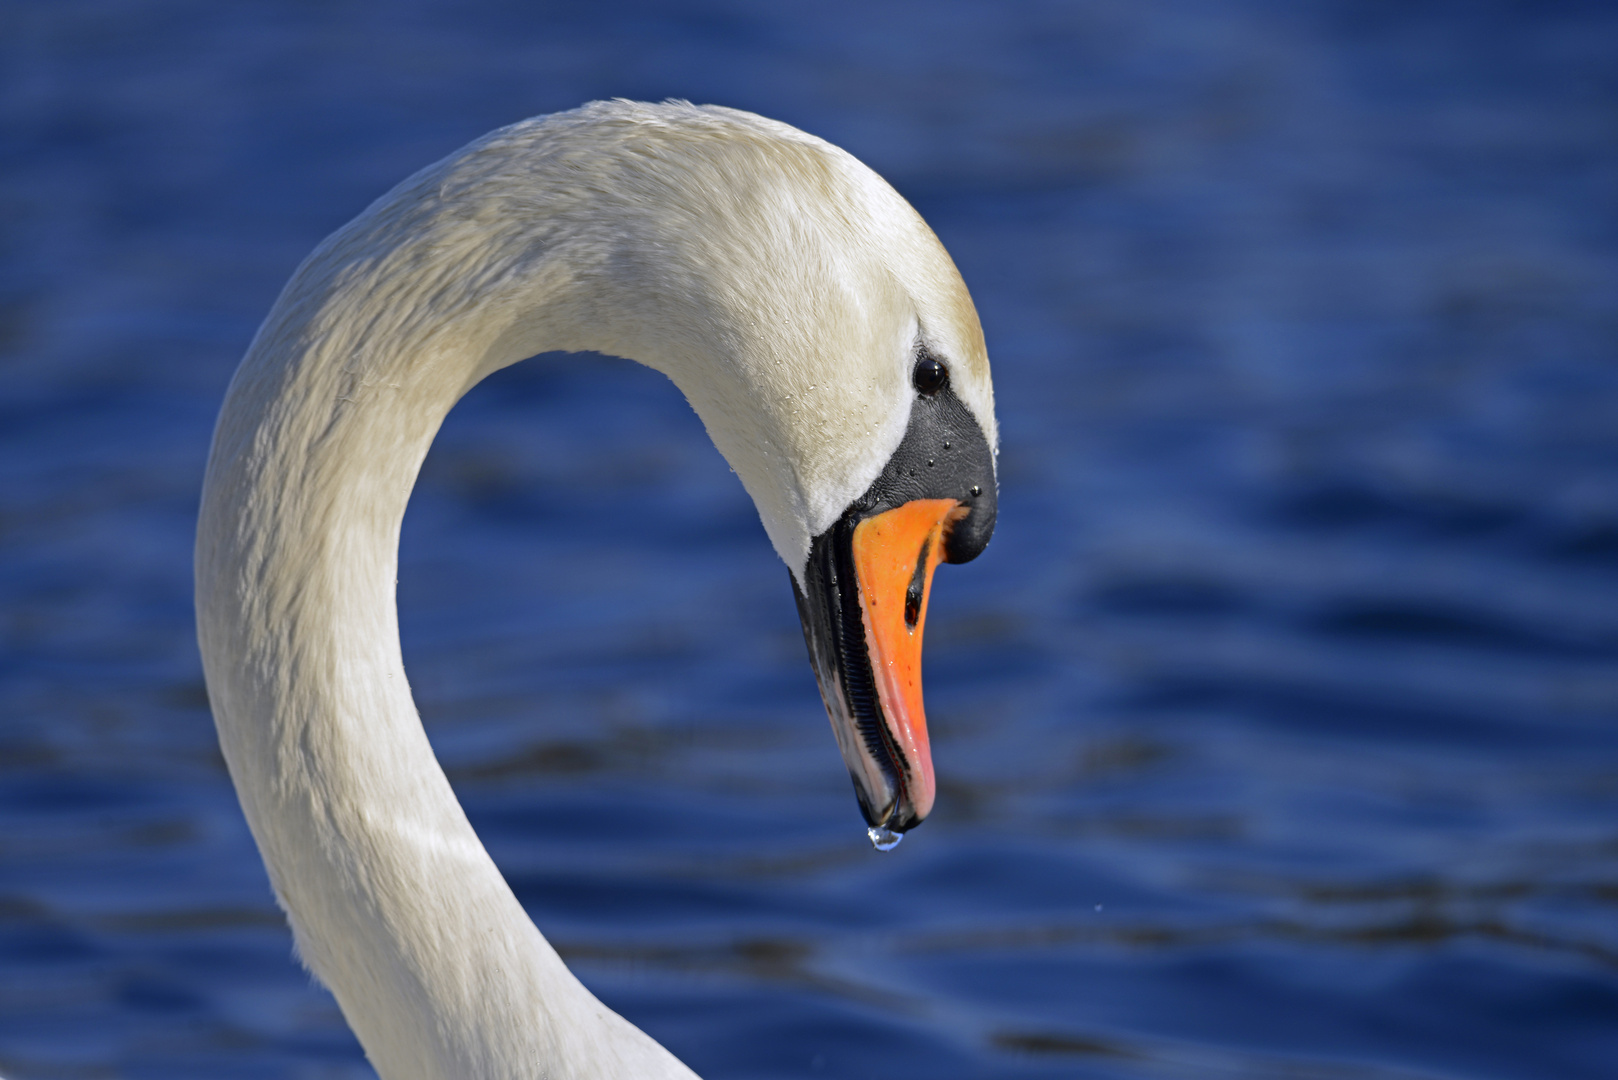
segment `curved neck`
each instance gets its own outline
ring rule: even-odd
[[[409,693],[401,658],[394,593],[400,524],[417,471],[445,414],[467,388],[499,366],[545,348],[612,347],[569,331],[570,268],[558,259],[514,269],[531,247],[505,253],[463,242],[467,226],[434,195],[444,176],[423,173],[311,255],[277,303],[231,385],[215,436],[201,508],[197,558],[199,632],[209,691],[229,770],[306,964],[331,988],[381,1076],[388,1078],[691,1078],[690,1071],[582,988],[535,929],[473,832],[429,746]],[[518,287],[525,295],[521,307],[502,303]]]

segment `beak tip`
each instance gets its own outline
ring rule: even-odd
[[[935,793],[930,760],[924,760],[918,773],[912,774],[912,783],[901,787],[888,777],[884,777],[872,787],[870,775],[852,770],[850,774],[862,815],[873,834],[879,830],[887,833],[902,834],[919,826],[928,816],[934,805]]]

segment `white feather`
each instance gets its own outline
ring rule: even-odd
[[[693,1074],[582,988],[531,923],[470,827],[422,732],[402,667],[394,595],[399,527],[417,472],[443,417],[466,390],[492,371],[543,350],[591,350],[633,358],[671,376],[752,495],[776,551],[801,576],[810,541],[874,480],[902,438],[913,394],[908,378],[919,336],[951,366],[952,385],[995,443],[992,392],[978,319],[953,264],[923,221],[884,181],[844,152],[790,127],[732,109],[609,102],[509,126],[410,177],[319,246],[288,283],[236,373],[218,423],[202,501],[197,553],[198,634],[225,759],[305,963],[331,990],[384,1080],[494,1078],[656,1080]]]

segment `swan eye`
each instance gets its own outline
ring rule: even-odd
[[[944,387],[948,380],[948,372],[942,363],[933,357],[924,355],[917,363],[913,372],[913,384],[916,390],[926,396],[931,396]]]

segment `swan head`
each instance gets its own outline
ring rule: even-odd
[[[884,851],[928,815],[934,802],[935,784],[921,690],[921,646],[931,580],[939,561],[964,562],[975,558],[987,544],[996,520],[994,451],[981,424],[951,388],[948,364],[923,348],[912,365],[913,397],[903,437],[868,488],[812,539],[804,573],[794,581],[798,610],[824,702],[875,845]]]
[[[583,212],[568,235],[573,302],[566,315],[583,347],[632,357],[664,372],[680,387],[753,499],[772,543],[789,568],[819,688],[872,835],[901,834],[925,818],[934,801],[934,780],[921,694],[920,649],[930,583],[937,563],[970,561],[986,546],[996,521],[996,435],[989,364],[979,321],[961,276],[933,232],[893,188],[848,153],[789,126],[735,110],[670,103],[654,106],[612,101],[543,120],[547,158],[568,162]]]
[[[501,227],[514,254],[503,260],[481,256],[485,281],[524,280],[544,293],[544,304],[480,304],[483,312],[521,311],[491,350],[495,367],[545,347],[593,350],[632,358],[664,372],[679,386],[753,499],[774,547],[789,568],[819,686],[867,821],[875,829],[901,834],[927,816],[935,789],[920,689],[920,646],[929,585],[938,561],[967,562],[985,548],[995,522],[997,437],[989,365],[979,320],[961,276],[933,232],[893,188],[848,153],[785,124],[724,108],[606,102],[502,129],[416,182],[434,201],[479,209],[461,217],[531,224]]]

